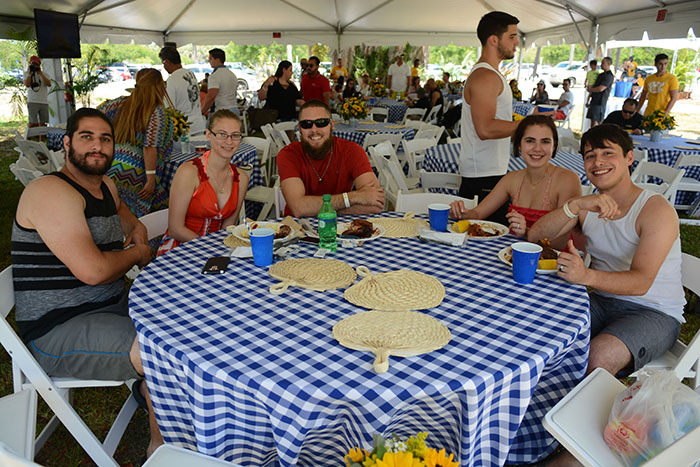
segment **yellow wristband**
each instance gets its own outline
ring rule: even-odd
[[[346,193],[348,192],[345,192],[342,194],[345,205],[346,208],[350,208],[351,206],[348,194]]]
[[[147,175],[154,175],[156,174],[156,170],[146,170],[145,173]]]
[[[570,209],[568,205],[568,201],[562,206],[564,213],[568,218],[573,219],[577,217],[577,214],[574,214]]]

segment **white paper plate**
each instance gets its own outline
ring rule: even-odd
[[[498,253],[498,257],[502,262],[506,264],[510,267],[512,267],[512,262],[508,260],[508,257],[512,257],[512,250],[510,246],[502,248]],[[545,269],[538,269],[535,271],[539,274],[554,274],[558,271],[555,269],[551,270]]]
[[[337,226],[338,241],[353,241],[362,242],[376,239],[382,237],[385,233],[384,227],[376,223],[373,224],[375,231],[373,235],[367,238],[359,238],[355,239],[350,237],[346,238],[345,237],[341,238],[340,235],[346,230],[350,227],[350,223],[338,223]]]
[[[248,231],[245,225],[239,225],[227,227],[227,231],[231,233],[242,240],[249,241],[249,236]],[[256,224],[260,228],[270,228],[277,233],[283,224],[276,222],[258,222],[256,221],[249,224],[252,230]],[[275,239],[274,242],[275,243],[283,242],[289,240],[295,234],[292,230],[290,234],[284,237]]]
[[[489,221],[479,220],[468,220],[472,224],[477,224],[481,225],[483,229],[500,232],[495,236],[489,236],[485,237],[477,236],[471,236],[467,233],[467,238],[475,240],[489,240],[498,238],[503,236],[509,233],[509,228],[499,223]],[[458,233],[454,228],[454,223],[450,228],[453,232]]]

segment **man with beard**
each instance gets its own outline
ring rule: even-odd
[[[313,56],[308,59],[308,64],[305,73],[302,74],[301,83],[301,90],[304,100],[308,102],[315,99],[320,100],[326,103],[326,105],[330,105],[330,99],[331,89],[329,80],[319,72],[319,67],[320,61],[317,56]]]
[[[38,362],[50,376],[105,380],[125,380],[139,378],[143,371],[134,325],[128,315],[128,302],[123,275],[135,265],[144,266],[152,259],[146,229],[121,201],[113,181],[104,175],[112,162],[114,150],[113,128],[109,119],[97,109],[81,108],[68,119],[64,146],[67,154],[66,163],[62,170],[37,179],[25,188],[19,201],[12,231],[11,247],[16,305],[16,321],[22,338]],[[163,441],[157,426],[144,381],[134,384],[136,397],[148,406],[151,438],[147,453],[151,454]]]
[[[517,25],[519,21],[516,17],[500,11],[493,11],[482,17],[477,28],[477,34],[482,45],[482,55],[471,71],[464,87],[461,121],[461,152],[460,159],[462,181],[459,196],[471,199],[478,195],[480,201],[484,199],[507,171],[510,154],[510,138],[518,126],[518,122],[512,122],[512,92],[505,78],[499,71],[500,61],[513,58],[519,42]],[[487,219],[507,224],[505,215],[507,210],[507,202]]]
[[[318,100],[307,101],[301,108],[298,123],[301,135],[301,142],[293,142],[282,149],[278,155],[277,162],[282,192],[287,203],[285,214],[297,217],[316,216],[321,208],[323,194],[331,194],[331,201],[338,214],[369,214],[381,212],[384,206],[384,191],[380,186],[364,150],[358,144],[332,136],[333,126],[330,107]]]

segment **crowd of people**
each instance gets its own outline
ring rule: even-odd
[[[230,162],[243,137],[236,99],[236,76],[224,66],[225,56],[220,48],[208,51],[213,70],[203,100],[193,74],[183,68],[176,48],[164,47],[159,55],[169,76],[166,83],[157,69],[141,69],[131,95],[106,102],[97,109],[81,108],[69,118],[63,143],[67,160],[62,170],[33,182],[21,193],[12,233],[18,327],[33,354],[50,375],[111,379],[144,375],[134,327],[129,317],[123,276],[133,265],[144,266],[152,259],[145,229],[138,217],[169,206],[168,228],[158,253],[163,254],[185,242],[238,223],[248,184],[248,174]],[[657,74],[646,78],[640,100],[626,99],[621,111],[603,115],[613,81],[610,57],[601,60],[601,73],[589,73],[586,84],[591,96],[587,114],[595,125],[581,137],[581,151],[586,175],[599,193],[582,197],[578,174],[550,163],[557,151],[558,133],[553,119],[565,119],[574,101],[567,79],[554,111],[536,111],[518,123],[511,118],[516,81],[508,83],[498,67],[503,60],[512,59],[519,44],[518,18],[503,12],[490,12],[481,19],[476,31],[483,50],[464,85],[461,113],[460,198],[482,200],[474,209],[466,209],[462,200],[452,203],[450,213],[454,219],[487,219],[507,224],[514,235],[534,242],[548,237],[559,250],[558,275],[567,281],[589,287],[591,306],[591,340],[588,371],[601,367],[614,374],[639,368],[666,351],[679,335],[684,300],[680,277],[680,243],[677,214],[665,198],[635,186],[630,177],[633,144],[626,130],[639,132],[641,105],[647,101],[646,114],[658,109],[670,112],[677,97],[677,79],[666,71],[668,56],[656,56]],[[287,204],[285,214],[299,217],[316,216],[327,193],[338,214],[376,214],[385,208],[385,194],[361,146],[333,135],[332,102],[370,95],[370,76],[364,73],[358,86],[340,59],[330,72],[335,85],[319,72],[319,57],[311,56],[305,63],[299,89],[292,80],[292,63],[281,60],[274,75],[265,80],[257,96],[284,121],[298,118],[300,139],[281,149],[277,157],[281,189]],[[162,184],[164,161],[172,149],[174,128],[165,106],[176,108],[191,119],[191,131],[204,132],[212,149],[180,166],[168,194]],[[410,68],[400,54],[388,71],[387,87],[397,93],[416,93],[408,105],[429,109],[445,102],[432,77],[421,88],[415,60]],[[162,442],[145,383],[140,382],[134,389],[149,411],[151,434],[148,455]],[[26,85],[40,92],[46,77],[34,68]],[[512,144],[512,156],[524,158],[526,169],[507,173]],[[532,96],[533,103],[550,102],[542,81]],[[585,249],[593,259],[587,268],[577,250]],[[565,465],[572,460],[565,451],[554,461]],[[40,120],[43,110],[33,105],[35,117]]]

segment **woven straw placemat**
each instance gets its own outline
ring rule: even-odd
[[[388,370],[389,362],[389,355],[408,357],[430,352],[444,347],[451,340],[451,334],[448,328],[434,318],[420,312],[410,311],[391,312],[370,310],[352,315],[335,324],[332,330],[334,338],[342,345],[351,349],[373,351],[376,356],[373,366],[376,373],[383,373]]]
[[[367,219],[372,222],[381,225],[385,230],[384,238],[394,238],[417,237],[420,229],[425,228],[429,228],[429,223],[424,220],[414,218],[414,213],[408,211],[403,218],[394,218],[384,217]]]
[[[229,248],[234,249],[241,246],[246,247],[250,246],[250,241],[243,240],[232,234],[224,238],[223,242],[225,246]]]
[[[347,287],[357,278],[356,273],[348,264],[340,260],[313,258],[295,258],[279,262],[270,267],[269,274],[283,282],[270,286],[270,293],[277,295],[286,291],[289,286],[297,286],[308,289],[322,291]]]
[[[363,279],[344,292],[345,299],[358,306],[371,309],[390,311],[425,309],[437,306],[441,303],[445,295],[445,290],[440,281],[433,277],[423,273],[405,269],[377,274],[372,274],[366,266],[357,267],[357,274]]]

